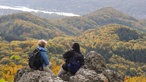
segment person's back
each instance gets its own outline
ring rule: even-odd
[[[42,70],[53,74],[53,72],[47,67],[51,64],[50,63],[48,59],[47,50],[45,49],[47,42],[44,40],[39,40],[38,43],[37,51],[38,49],[40,51],[40,55],[42,56],[40,56],[42,60],[42,65],[40,69]]]
[[[80,51],[80,47],[78,43],[74,43],[72,47],[73,49],[74,50],[70,50],[64,54],[63,53],[63,57],[65,60],[65,64],[62,65],[62,68],[58,74],[58,76],[60,76],[64,74],[65,73],[69,72],[73,75],[78,71],[80,67],[84,65],[84,58]]]
[[[67,67],[68,71],[73,75],[75,75],[75,74],[84,63],[83,55],[82,54],[75,51],[73,51],[73,56],[68,60]]]
[[[36,49],[30,54],[29,55],[29,63],[28,63],[30,68],[34,70],[42,70],[43,68],[43,59],[42,59],[40,50],[38,48]]]

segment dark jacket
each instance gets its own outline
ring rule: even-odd
[[[63,58],[65,59],[65,64],[63,64],[62,68],[66,71],[68,71],[67,66],[69,62],[70,64],[70,60],[75,54],[76,53],[77,53],[81,55],[77,57],[77,61],[79,61],[80,65],[83,66],[84,64],[84,57],[81,53],[77,52],[74,50],[69,50],[71,51],[67,51],[67,52],[63,54]]]

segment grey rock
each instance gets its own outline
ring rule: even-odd
[[[90,70],[94,70],[98,73],[100,73],[106,69],[106,65],[105,60],[103,57],[103,56],[98,53],[94,51],[90,51],[85,57],[85,63],[84,67],[90,69]]]
[[[108,79],[102,74],[98,74],[93,70],[92,70],[81,68],[76,74],[75,76],[71,76],[69,80],[69,82],[108,82]]]
[[[55,76],[50,73],[43,71],[36,70],[32,70],[29,68],[23,68],[18,70],[16,75],[14,79],[14,82],[66,82],[64,81],[60,78]]]
[[[53,75],[50,73],[43,71],[36,70],[32,70],[28,68],[23,68],[17,71],[17,73],[15,77],[14,82],[123,82],[123,78],[120,77],[123,77],[115,72],[115,71],[107,69],[105,61],[102,55],[99,54],[94,51],[92,51],[88,53],[85,57],[85,65],[80,68],[77,73],[73,76],[72,75],[68,73],[62,76],[61,78]]]

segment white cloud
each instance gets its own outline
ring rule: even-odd
[[[1,6],[0,4],[0,9],[6,9],[15,10],[27,12],[33,12],[38,13],[39,12],[49,14],[53,14],[65,16],[81,16],[76,14],[71,13],[59,12],[51,12],[42,10],[38,10],[25,7],[21,6],[13,6],[15,7],[7,6]]]

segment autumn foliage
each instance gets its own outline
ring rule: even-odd
[[[99,29],[91,29],[87,31],[83,34],[79,36],[56,37],[52,39],[49,39],[46,48],[48,50],[47,54],[49,55],[49,59],[52,64],[52,70],[54,73],[56,75],[60,69],[63,63],[63,59],[62,54],[71,48],[71,47],[74,42],[78,42],[80,44],[83,55],[86,55],[88,52],[93,50],[101,54],[105,59],[107,63],[108,68],[117,72],[125,76],[132,76],[124,79],[127,82],[133,82],[130,80],[133,80],[141,78],[139,82],[145,82],[144,76],[143,76],[146,71],[146,64],[145,66],[146,60],[146,55],[145,57],[146,49],[146,36],[145,34],[141,32],[122,25],[112,24],[111,25],[107,25],[102,27]],[[19,41],[10,41],[12,42],[2,41],[0,43],[0,51],[0,78],[2,82],[4,82],[2,80],[12,81],[15,74],[18,69],[21,68],[21,64],[23,66],[27,66],[28,60],[28,54],[32,52],[37,46],[37,41],[39,40],[33,39],[29,39],[31,40]],[[12,62],[16,64],[8,65]],[[122,35],[121,33],[122,30]],[[138,77],[133,77],[136,76]]]
[[[2,65],[0,69],[1,71],[0,75],[2,76],[4,80],[3,81],[5,80],[9,82],[13,82],[14,78],[15,75],[18,69],[22,68],[22,65],[17,65],[13,63],[14,64],[6,65]],[[1,79],[1,81],[2,81],[2,80]]]
[[[146,77],[144,76],[132,77],[127,76],[126,78],[125,76],[124,82],[146,82]]]
[[[57,75],[62,65],[62,63],[57,64],[57,62],[53,61],[51,61],[52,65],[52,70],[55,75]]]

